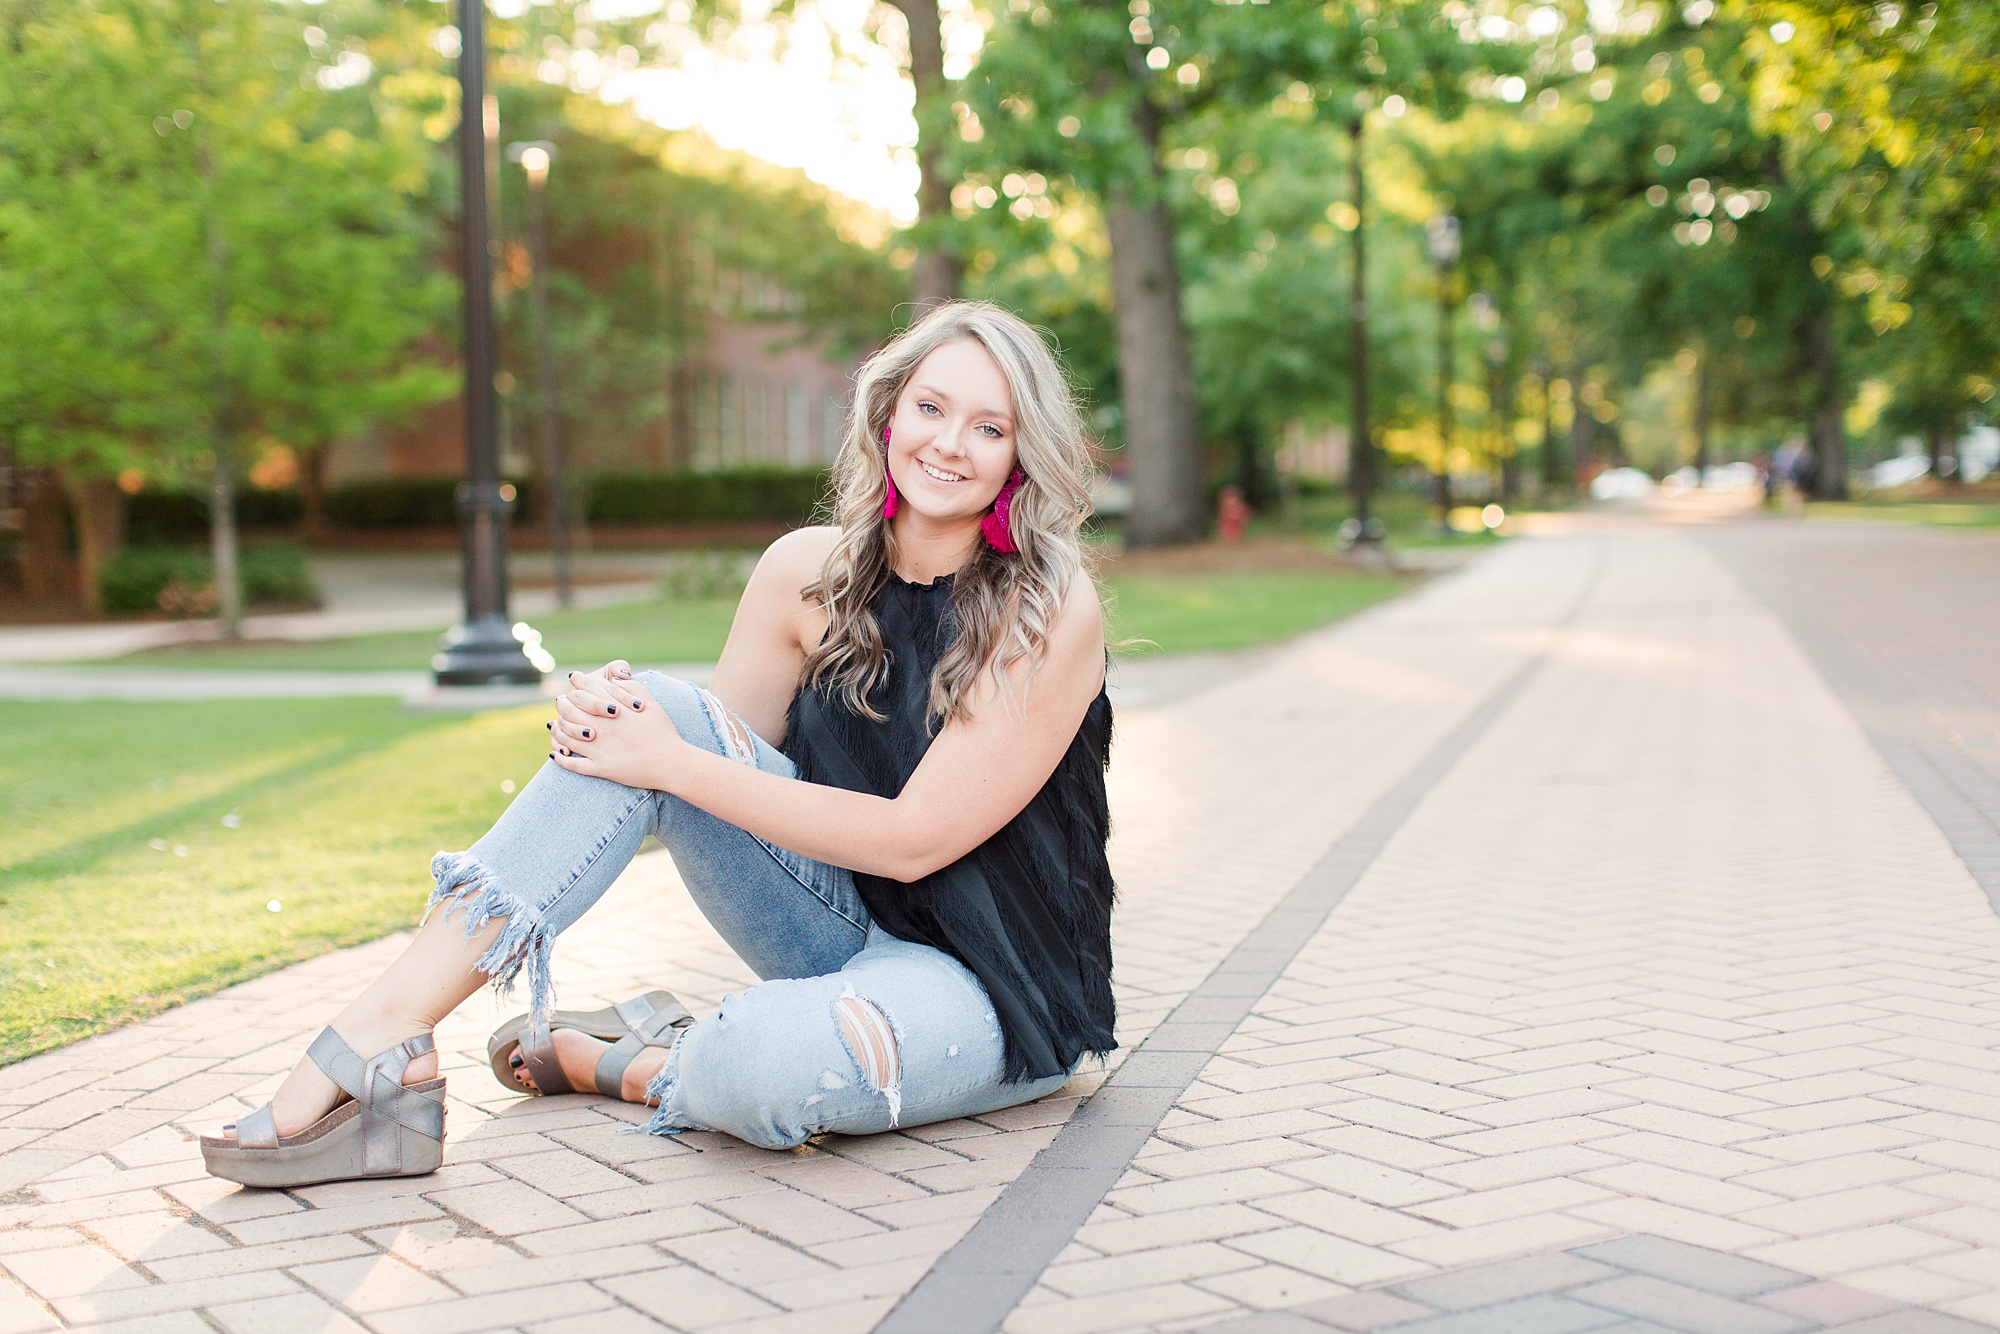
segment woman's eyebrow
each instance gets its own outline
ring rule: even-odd
[[[926,396],[951,401],[953,397],[947,392],[926,384],[912,384],[914,392]],[[1012,425],[1011,413],[999,409],[985,408],[973,410],[973,415],[997,418]]]

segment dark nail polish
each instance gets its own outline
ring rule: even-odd
[[[545,723],[545,727],[549,730],[553,731],[553,722],[552,721]]]
[[[589,729],[584,729],[581,734],[584,740],[589,740],[593,739],[593,732]]]
[[[643,702],[637,701],[633,701],[630,706],[635,711],[642,711],[644,707]]]
[[[607,705],[607,715],[615,715],[617,712],[617,705]]]

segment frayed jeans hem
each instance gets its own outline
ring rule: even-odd
[[[436,884],[427,906],[426,917],[441,904],[448,924],[455,907],[463,914],[465,939],[471,939],[496,918],[505,918],[504,928],[472,966],[489,977],[497,995],[509,996],[520,974],[526,970],[532,1022],[546,1030],[553,1010],[552,959],[553,936],[534,907],[495,882],[493,873],[469,852],[440,852],[434,856],[431,868]]]

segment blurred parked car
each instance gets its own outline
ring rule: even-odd
[[[1596,500],[1637,499],[1650,496],[1655,488],[1652,478],[1642,470],[1631,467],[1617,467],[1598,474],[1590,483],[1590,496]]]
[[[1930,466],[1928,458],[1922,454],[1906,454],[1873,465],[1869,471],[1870,486],[1877,488],[1888,488],[1909,484],[1929,474]]]

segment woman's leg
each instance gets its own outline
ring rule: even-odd
[[[432,1028],[489,978],[504,986],[526,970],[532,1011],[544,1019],[553,1005],[548,963],[554,937],[583,914],[622,872],[649,833],[658,835],[674,857],[694,899],[718,930],[760,976],[806,976],[833,972],[862,946],[869,920],[849,874],[774,847],[678,799],[547,766],[536,775],[487,834],[464,853],[441,853],[433,860],[435,908],[408,950],[332,1021],[333,1030],[365,1057]],[[790,761],[731,722],[708,693],[656,672],[637,678],[690,743],[790,776]],[[340,1091],[308,1060],[293,1071],[272,1101],[280,1135],[304,1129],[335,1104]],[[412,1062],[405,1083],[436,1075],[435,1056]],[[635,1076],[649,1079],[659,1062],[637,1062]]]
[[[1067,1074],[1017,1084],[1003,1080],[1004,1045],[999,1021],[976,977],[943,952],[874,932],[863,950],[830,976],[765,982],[725,999],[719,1013],[686,1029],[648,1093],[661,1103],[650,1126],[655,1132],[712,1128],[772,1150],[791,1147],[818,1133],[867,1134],[985,1112],[1042,1097],[1067,1082]]]

